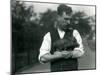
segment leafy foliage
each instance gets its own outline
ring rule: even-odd
[[[78,30],[82,36],[85,36],[90,34],[91,28],[89,24],[89,19],[87,15],[83,12],[79,12],[81,11],[74,13],[72,17],[72,23],[71,21],[73,28],[74,28]]]
[[[35,13],[33,11],[33,6],[28,6],[30,7],[25,6],[25,4],[21,2],[17,1],[13,4],[12,8],[11,12],[12,10],[12,25],[13,29],[17,30],[21,30],[22,29],[24,25],[26,25],[27,22],[30,22],[30,18],[31,18],[33,14],[31,13]]]
[[[71,20],[71,26],[79,31],[82,36],[84,36],[89,35],[89,34],[91,30],[91,28],[89,24],[89,19],[87,15],[83,12],[77,11],[79,12],[74,13]],[[51,27],[51,30],[53,26],[54,27],[55,22],[57,18],[57,12],[55,11],[51,11],[49,8],[47,11],[42,14],[41,22],[43,23],[45,28],[47,29],[45,30],[50,30]]]
[[[56,20],[57,16],[57,12],[55,11],[53,11],[49,9],[45,12],[43,13],[41,13],[41,18],[40,23],[43,23],[45,30],[46,31],[48,31],[54,27],[54,24]]]
[[[41,28],[32,20],[30,19],[33,17],[35,17],[35,13],[36,14],[33,9],[33,6],[27,6],[24,2],[16,1],[12,1],[11,11],[12,13],[12,51],[14,56],[12,57],[14,58],[13,61],[14,66],[13,67],[13,71],[14,69],[13,73],[14,72],[18,70],[18,69],[34,63],[39,59],[37,59],[38,51],[39,47],[41,43],[41,34],[40,36],[41,32],[40,33]]]

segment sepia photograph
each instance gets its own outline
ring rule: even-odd
[[[11,69],[12,75],[30,74],[41,73],[61,72],[87,70],[95,70],[96,68],[96,5],[89,5],[77,4],[61,3],[45,2],[27,1],[23,1],[11,0],[10,8],[11,16],[11,34],[12,38],[11,48]]]

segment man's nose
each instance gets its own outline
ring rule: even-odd
[[[70,20],[68,20],[67,23],[70,24]]]

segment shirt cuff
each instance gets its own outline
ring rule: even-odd
[[[42,51],[39,55],[38,59],[41,64],[45,64],[41,61],[41,57],[44,55],[50,53],[47,51],[43,52]]]
[[[84,54],[84,50],[79,48],[75,48],[74,51],[81,51],[77,53],[76,52],[72,54],[75,54],[75,56],[80,57]],[[76,54],[77,54],[77,55],[76,56]]]

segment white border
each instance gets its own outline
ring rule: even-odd
[[[11,14],[10,16],[10,0],[0,0],[0,75],[10,75],[10,54],[11,56],[10,51],[11,47],[10,49],[11,38],[10,40],[11,37],[10,34],[11,36],[10,18]],[[100,54],[99,41],[100,43],[99,38],[100,40],[99,32],[100,20],[99,22],[100,18],[100,6],[99,2],[100,4],[99,0],[23,0],[26,1],[36,1],[49,2],[64,3],[79,4],[94,5],[98,6],[97,7],[97,12],[96,16],[97,14],[96,26],[97,30],[96,28],[96,37],[97,41],[96,43],[97,49],[96,47],[97,51],[96,50],[97,56],[96,54],[97,59],[96,63],[97,69],[95,70],[89,70],[85,71],[87,70],[81,71],[77,71],[63,72],[47,73],[31,74],[24,74],[27,75],[40,75],[38,74],[45,75],[56,75],[54,74],[63,75],[61,74],[66,75],[66,74],[69,75],[74,75],[72,74],[76,75],[74,74],[79,75],[88,75],[86,74],[91,75],[98,75],[98,74],[100,71]]]

